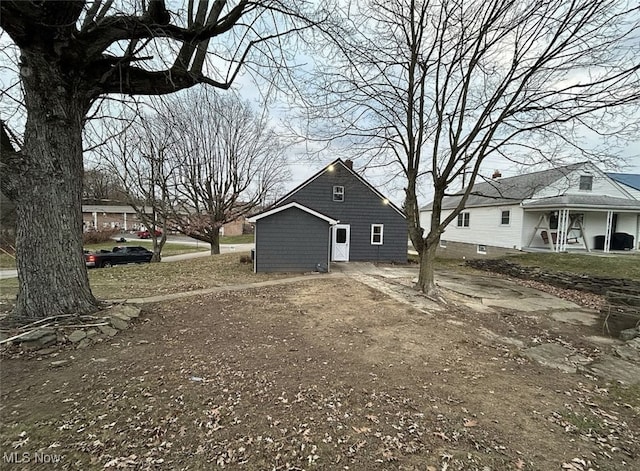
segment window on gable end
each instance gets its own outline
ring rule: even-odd
[[[333,186],[333,201],[338,202],[343,202],[344,200],[345,192],[344,190],[344,186]]]
[[[383,224],[372,224],[371,227],[371,244],[374,245],[383,245],[383,228],[384,228]]]
[[[579,189],[581,190],[590,191],[592,190],[593,182],[593,176],[591,175],[582,175],[580,176]]]

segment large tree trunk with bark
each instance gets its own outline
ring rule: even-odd
[[[420,265],[419,276],[416,288],[428,295],[435,295],[437,290],[435,283],[434,272],[437,248],[439,244],[441,232],[440,228],[442,208],[442,200],[444,196],[444,188],[440,188],[440,185],[436,185],[432,207],[429,233],[424,238],[420,240],[420,248],[416,248],[419,254],[420,260]],[[418,228],[420,227],[418,219]]]
[[[23,58],[22,70],[27,116],[21,166],[11,169],[12,199],[16,205],[17,217],[16,258],[19,283],[17,302],[14,315],[19,318],[37,318],[66,313],[84,314],[97,310],[98,304],[91,292],[83,252],[82,229],[82,200],[83,160],[82,137],[83,120],[88,107],[87,101],[74,86],[72,79],[53,64],[45,54],[32,53]]]
[[[438,243],[431,243],[427,240],[420,255],[420,260],[419,275],[417,284],[417,288],[426,294],[430,295],[435,293],[436,288],[434,274],[434,267]]]
[[[210,235],[210,253],[211,255],[215,255],[220,254],[220,239],[219,230],[216,225],[215,228]]]

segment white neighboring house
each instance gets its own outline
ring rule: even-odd
[[[553,169],[505,178],[496,178],[475,184],[462,212],[449,225],[441,237],[440,249],[445,250],[449,241],[455,245],[465,244],[477,254],[485,254],[493,248],[524,250],[548,250],[555,251],[580,250],[584,251],[601,250],[607,252],[611,250],[640,250],[640,175],[620,174],[606,174],[588,161]],[[458,194],[443,198],[443,218],[450,214],[462,197]],[[421,209],[421,226],[427,230],[430,226],[431,208],[430,204]]]

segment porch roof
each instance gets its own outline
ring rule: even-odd
[[[559,209],[580,209],[587,210],[591,209],[600,211],[604,210],[627,211],[635,212],[640,210],[640,201],[601,195],[591,195],[578,194],[574,195],[565,195],[539,199],[523,202],[522,206],[524,210]]]

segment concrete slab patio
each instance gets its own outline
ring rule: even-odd
[[[490,341],[516,350],[518,354],[541,365],[568,373],[585,373],[625,384],[640,384],[640,341],[624,344],[619,340],[592,334],[600,321],[598,312],[533,288],[523,286],[507,279],[488,275],[482,276],[440,270],[436,274],[436,285],[450,294],[446,297],[479,313],[486,314],[502,312],[511,312],[534,318],[544,317],[557,323],[575,327],[578,342],[592,345],[598,349],[610,348],[596,359],[584,356],[575,348],[550,342],[540,344],[523,342],[521,339],[497,334],[485,327],[477,328],[478,335]],[[447,308],[435,300],[417,293],[411,286],[417,281],[418,266],[377,266],[371,263],[350,262],[331,265],[334,273],[345,274],[406,304],[426,314],[441,313]],[[592,327],[588,335],[578,334],[579,327]]]

